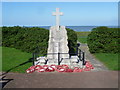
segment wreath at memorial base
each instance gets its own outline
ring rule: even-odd
[[[66,65],[53,65],[55,64],[48,66],[50,65],[45,65],[41,66],[41,65],[32,66],[26,70],[26,73],[31,73],[36,71],[39,72],[78,72],[91,71],[91,69],[94,69],[93,65],[88,61],[86,61],[86,64],[84,68],[75,67],[72,69],[68,67],[70,66]]]

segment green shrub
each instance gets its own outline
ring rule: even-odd
[[[41,54],[46,54],[47,52],[48,43],[49,37],[49,30],[42,28],[37,27],[33,27],[29,28],[30,27],[23,27],[15,26],[13,27],[2,27],[2,36],[3,34],[2,41],[2,45],[6,47],[10,47],[22,50],[22,51],[29,52],[31,53],[36,51],[36,48],[38,48],[38,52],[39,50]],[[75,32],[76,31],[70,30],[72,29],[67,29],[68,33],[67,31],[68,37],[68,44],[70,51],[70,53],[74,53],[76,48],[75,49],[77,41],[77,36]]]
[[[92,31],[88,36],[87,41],[89,49],[91,53],[101,53],[99,52],[104,53],[112,53],[110,52],[114,53],[118,53],[119,52],[118,49],[119,51],[118,46],[118,40],[120,40],[120,36],[118,34],[118,28],[114,28],[100,27],[96,27],[98,28],[94,28]]]
[[[68,41],[69,53],[77,53],[76,52],[77,40],[77,36],[76,32],[71,29],[67,28],[66,27],[68,37]],[[73,54],[69,54],[71,55]]]
[[[41,53],[45,54],[47,50],[48,41],[49,31],[45,29],[36,27],[29,28],[27,27],[22,27],[17,26],[13,27],[3,27],[2,30],[3,38],[2,38],[3,40],[2,45],[6,47],[11,47],[22,50],[23,51],[27,52],[31,52],[31,53],[35,51],[37,47],[44,47],[46,48],[41,48],[40,53]]]

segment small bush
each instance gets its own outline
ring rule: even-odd
[[[104,53],[112,53],[110,52],[114,53],[118,53],[119,52],[118,49],[119,51],[118,47],[119,49],[118,44],[119,43],[118,40],[120,40],[120,36],[118,34],[118,28],[114,28],[102,27],[96,27],[98,28],[94,28],[88,36],[87,41],[89,49],[91,53],[101,53],[99,52]]]

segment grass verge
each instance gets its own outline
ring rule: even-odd
[[[94,53],[95,57],[105,64],[106,66],[107,67],[111,70],[120,70],[120,67],[118,65],[118,54],[108,53],[95,53],[95,55]]]
[[[87,37],[79,37],[78,40],[81,44],[82,43],[86,44],[87,42]]]
[[[82,43],[87,43],[87,37],[89,33],[90,35],[90,32],[76,32],[77,34],[78,41]]]
[[[30,67],[32,64],[33,63],[28,60],[32,57],[32,54],[30,53],[23,52],[14,48],[3,47],[0,47],[0,50],[2,48],[2,71],[7,72],[7,71],[14,72],[24,73],[26,69]]]

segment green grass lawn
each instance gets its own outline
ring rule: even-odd
[[[96,58],[100,60],[102,62],[111,70],[120,70],[120,67],[118,67],[118,54],[106,53],[97,53],[95,54],[94,54]]]
[[[87,43],[87,37],[78,37],[78,41],[85,44]]]
[[[78,41],[82,43],[87,43],[87,37],[89,33],[90,35],[90,32],[76,32],[77,34]]]
[[[11,72],[17,72],[24,73],[26,69],[28,69],[32,64],[32,62],[27,62],[32,56],[32,54],[31,53],[21,52],[21,51],[14,48],[3,47],[0,47],[0,50],[2,48],[2,71],[8,71],[9,70]]]

